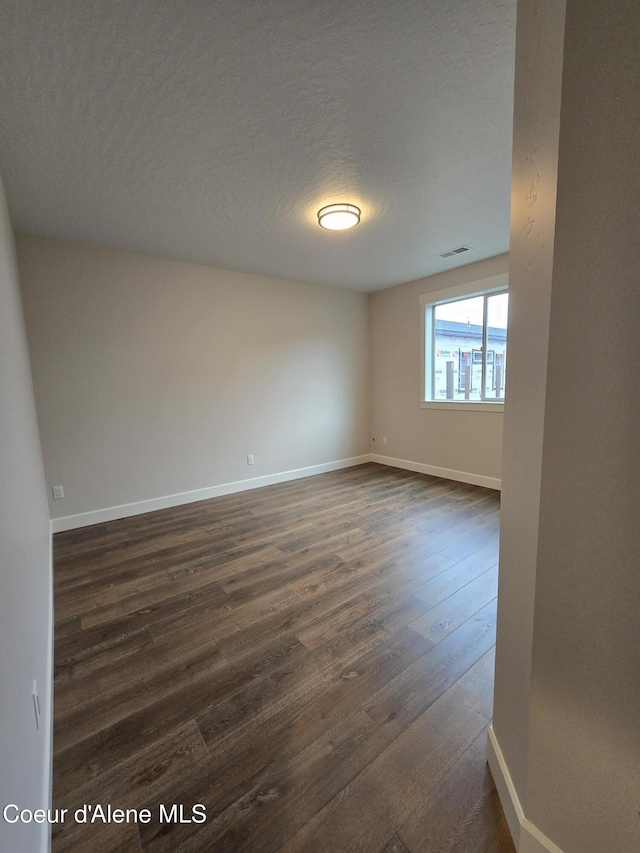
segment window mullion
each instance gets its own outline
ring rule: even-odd
[[[481,400],[486,401],[486,380],[488,331],[487,327],[488,309],[488,297],[486,293],[483,298],[483,318],[482,341],[482,365],[481,374],[482,378],[481,383]]]
[[[431,312],[432,333],[431,338],[432,338],[431,357],[430,359],[431,363],[431,394],[432,400],[435,395],[436,381],[436,373],[435,375],[436,367],[436,312],[434,308]]]

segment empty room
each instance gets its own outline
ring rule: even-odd
[[[630,0],[412,0],[408,3],[185,0],[0,0],[0,853],[636,853],[640,847],[640,445],[639,440],[640,241],[636,219],[640,178],[640,7]]]

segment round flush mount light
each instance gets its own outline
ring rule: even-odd
[[[361,210],[355,205],[344,203],[339,203],[326,206],[317,212],[319,225],[328,230],[345,230],[354,227],[360,222]]]

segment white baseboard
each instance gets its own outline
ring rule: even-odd
[[[54,677],[55,668],[54,655],[54,599],[53,576],[53,541],[50,535],[49,542],[48,577],[49,597],[48,632],[48,645],[47,654],[48,668],[46,685],[46,703],[47,739],[46,750],[47,758],[44,775],[44,785],[46,808],[53,809],[52,793],[53,789],[53,739],[54,729],[53,725]],[[41,842],[42,853],[50,853],[52,845],[52,825],[45,823],[43,827],[43,834]]]
[[[51,524],[51,533],[56,533],[181,505],[271,485],[303,478],[359,465],[370,461],[369,453],[364,455],[297,469],[170,495],[52,519]]]
[[[514,843],[518,850],[521,834],[521,826],[524,819],[524,814],[516,791],[492,726],[488,729],[487,759]]]
[[[555,844],[529,820],[525,816],[519,797],[512,780],[507,764],[492,726],[488,730],[487,759],[509,827],[512,836],[518,853],[564,853],[561,849]]]
[[[451,480],[477,485],[496,490],[501,490],[501,479],[435,466],[371,453],[370,460],[377,463]]]
[[[51,524],[51,533],[56,533],[190,503],[316,475],[371,462],[452,480],[499,490],[502,482],[495,478],[373,454],[365,454],[359,456],[293,470],[227,483],[190,491],[119,505],[52,519]]]

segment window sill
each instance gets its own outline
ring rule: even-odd
[[[442,401],[423,401],[418,404],[423,409],[438,409],[436,410],[487,412],[502,413],[504,410],[504,402],[484,402]]]

